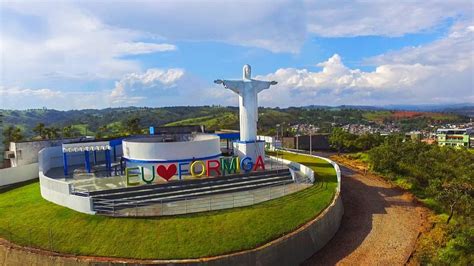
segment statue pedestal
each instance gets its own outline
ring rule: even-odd
[[[257,141],[237,141],[233,142],[234,155],[237,156],[242,159],[246,157],[250,157],[255,164],[256,161],[258,156],[262,156],[263,159],[265,159],[265,151],[264,146],[265,148],[265,142],[260,140],[255,140]]]

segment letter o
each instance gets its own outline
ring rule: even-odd
[[[193,177],[200,177],[204,175],[206,171],[204,162],[202,161],[194,161],[190,166],[190,172]],[[196,164],[200,164],[202,168],[201,172],[198,174],[195,173],[195,168]]]

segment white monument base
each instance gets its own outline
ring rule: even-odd
[[[262,156],[263,160],[265,157],[265,152],[264,148],[265,146],[265,142],[260,140],[255,141],[249,142],[250,141],[245,142],[239,141],[233,142],[234,155],[237,156],[242,159],[246,157],[250,157],[254,163],[256,160],[258,156]]]

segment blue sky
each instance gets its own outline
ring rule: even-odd
[[[243,64],[251,64],[253,76],[261,79],[278,81],[278,85],[259,94],[259,103],[264,106],[299,106],[312,104],[333,105],[348,104],[375,105],[398,104],[425,104],[474,102],[474,39],[473,2],[457,1],[249,1],[168,1],[112,2],[77,1],[5,2],[0,3],[1,18],[0,108],[20,109],[45,107],[59,109],[103,108],[119,106],[213,105],[237,105],[237,96],[211,82],[218,78],[240,78]]]

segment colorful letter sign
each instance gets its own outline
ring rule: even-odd
[[[220,160],[209,160],[205,162],[199,160],[188,163],[184,163],[164,165],[156,165],[156,174],[168,182],[178,171],[178,178],[182,181],[182,175],[186,173],[190,173],[192,177],[200,177],[204,176],[234,174],[244,172],[256,171],[260,169],[265,171],[265,165],[262,156],[258,156],[256,162],[253,162],[250,157],[246,157],[240,160],[238,157],[234,157],[220,158]],[[144,172],[144,167],[133,167],[125,169],[127,184],[129,186],[139,185],[141,183],[129,181],[131,178],[140,176],[136,172],[138,169],[141,176],[142,181],[148,184],[154,183],[155,177],[155,166],[151,166],[151,177],[146,177]],[[188,171],[183,167],[188,166]]]

